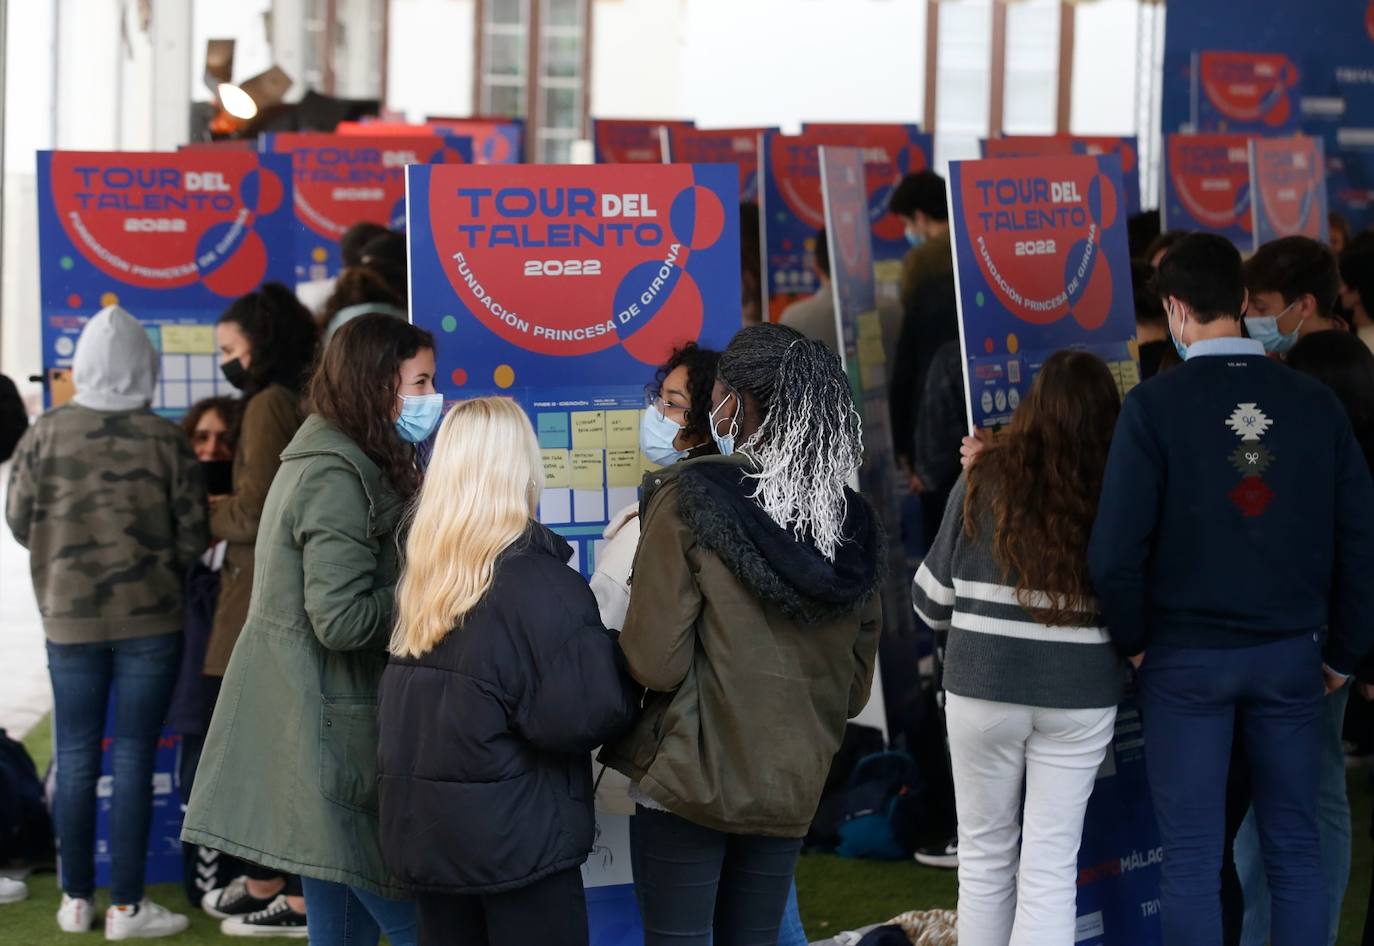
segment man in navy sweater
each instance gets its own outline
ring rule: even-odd
[[[1245,296],[1238,251],[1221,237],[1194,233],[1176,244],[1161,263],[1156,283],[1185,364],[1133,390],[1125,401],[1111,449],[1089,555],[1090,569],[1114,643],[1139,669],[1147,767],[1164,850],[1161,914],[1167,946],[1217,946],[1222,937],[1219,888],[1227,770],[1233,738],[1243,740],[1249,755],[1272,903],[1273,946],[1311,946],[1327,942],[1328,921],[1314,804],[1317,795],[1324,692],[1339,686],[1374,639],[1374,484],[1339,400],[1324,386],[1266,358],[1261,344],[1240,335]]]

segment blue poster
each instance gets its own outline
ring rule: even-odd
[[[49,406],[69,385],[69,365],[84,321],[107,305],[120,304],[143,323],[162,356],[154,409],[176,416],[202,398],[233,392],[219,371],[213,332],[214,321],[234,299],[271,280],[292,284],[294,236],[290,158],[228,149],[151,153],[40,152],[38,156],[40,301],[42,325],[42,356]]]
[[[1115,155],[1095,156],[1056,156],[951,162],[948,187],[957,295],[971,427],[996,429],[1007,425],[1043,362],[1058,349],[1073,348],[1092,351],[1106,361],[1124,394],[1140,380],[1134,349],[1135,324],[1120,161]]]
[[[1160,919],[1160,875],[1163,858],[1146,773],[1141,720],[1134,696],[1129,696],[1118,708],[1114,737],[1098,776],[1086,813],[1079,858],[1077,946],[1159,946],[1163,943]]]
[[[1240,52],[1280,54],[1295,67],[1300,79],[1299,92],[1305,101],[1327,99],[1335,102],[1342,133],[1341,148],[1356,146],[1349,134],[1374,125],[1358,87],[1374,59],[1374,0],[1249,0],[1241,13],[1231,0],[1191,0],[1169,5],[1165,26],[1162,107],[1162,122],[1164,134],[1187,130],[1192,121],[1193,59],[1201,39],[1212,49]],[[1348,217],[1357,228],[1370,220],[1369,190],[1374,181],[1366,177],[1366,166],[1374,163],[1358,153],[1348,158],[1328,143],[1327,157],[1350,175],[1348,180],[1329,182],[1330,207]],[[1303,117],[1303,128],[1310,134],[1320,134]],[[1351,97],[1347,122],[1343,97]]]
[[[888,399],[888,362],[878,310],[864,151],[860,148],[820,146],[819,159],[839,348],[862,419],[863,460],[859,473],[859,489],[876,510],[889,537],[901,534],[901,502]],[[910,603],[910,587],[903,546],[899,541],[887,542],[887,575],[882,594],[884,632],[904,639],[913,633],[914,617]],[[871,698],[882,704],[880,693]]]
[[[1164,186],[1161,204],[1161,225],[1166,230],[1206,231],[1227,237],[1244,253],[1255,249],[1248,136],[1238,134],[1219,134],[1197,135],[1170,134],[1165,136]]]
[[[579,570],[590,576],[605,525],[617,511],[635,502],[647,460],[639,453],[638,436],[647,385],[673,348],[687,341],[722,349],[742,324],[737,169],[732,165],[659,165],[633,166],[411,166],[408,173],[411,314],[415,323],[436,334],[440,367],[436,386],[450,400],[492,394],[512,396],[528,410],[539,436],[545,467],[545,489],[539,517],[575,545]]]
[[[1262,135],[1282,135],[1296,131],[1299,119],[1300,72],[1296,64],[1286,55],[1280,52],[1201,50],[1194,53],[1191,75],[1192,91],[1192,132],[1197,133],[1246,133]]]
[[[981,156],[985,158],[1008,157],[1025,157],[1058,154],[1073,154],[1095,156],[1114,153],[1120,157],[1128,216],[1140,213],[1142,206],[1138,141],[1135,136],[1082,136],[1060,135],[1030,136],[1016,135],[990,139],[980,139]]]
[[[1298,235],[1325,242],[1328,236],[1326,169],[1321,139],[1304,136],[1293,136],[1284,138],[1255,138],[1250,140],[1251,190],[1256,247],[1285,236]]]

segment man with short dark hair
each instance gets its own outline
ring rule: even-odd
[[[1344,325],[1333,314],[1340,287],[1340,278],[1335,257],[1327,246],[1304,236],[1289,236],[1264,244],[1243,266],[1243,278],[1250,299],[1244,322],[1250,337],[1260,342],[1268,353],[1282,355],[1291,350],[1301,336],[1316,332],[1343,329]]]
[[[933,171],[925,170],[906,175],[893,191],[889,199],[889,210],[903,220],[908,241],[912,246],[903,260],[901,283],[901,298],[905,307],[921,282],[953,269],[949,229],[946,181]]]
[[[1341,402],[1322,385],[1267,358],[1259,342],[1241,336],[1240,319],[1245,303],[1240,256],[1228,240],[1194,233],[1178,241],[1161,262],[1157,282],[1171,333],[1185,353],[1186,363],[1129,393],[1113,439],[1089,553],[1089,567],[1114,643],[1141,671],[1140,690],[1147,768],[1165,855],[1161,893],[1164,940],[1170,946],[1215,946],[1223,939],[1219,891],[1227,775],[1232,739],[1243,740],[1249,756],[1273,908],[1271,935],[1276,946],[1324,944],[1329,923],[1315,812],[1323,723],[1323,694],[1345,682],[1374,633],[1374,484]]]

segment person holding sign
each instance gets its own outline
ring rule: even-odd
[[[628,737],[602,751],[602,760],[631,779],[637,803],[631,841],[647,946],[705,946],[714,939],[715,946],[774,946],[796,861],[845,725],[867,703],[881,623],[879,526],[869,505],[846,486],[861,462],[859,420],[844,370],[824,345],[774,323],[742,329],[722,355],[709,418],[711,435],[722,456],[683,464],[651,476],[621,646],[635,679],[649,689],[642,717]]]
[[[1166,944],[1213,946],[1223,938],[1219,890],[1224,828],[1224,800],[1232,741],[1242,739],[1248,755],[1272,906],[1271,939],[1278,946],[1326,943],[1329,919],[1314,800],[1318,796],[1325,693],[1342,685],[1374,638],[1374,482],[1339,399],[1321,384],[1266,358],[1262,343],[1241,337],[1240,319],[1246,303],[1240,255],[1225,237],[1193,233],[1174,244],[1160,264],[1157,285],[1185,364],[1129,392],[1112,442],[1088,562],[1114,644],[1138,666],[1147,769],[1164,852],[1160,909]]]
[[[567,563],[574,552],[565,540],[535,520],[544,473],[538,441],[524,410],[507,398],[480,398],[456,404],[441,427],[407,540],[407,565],[397,591],[397,620],[379,695],[381,844],[387,864],[417,895],[421,945],[586,946],[589,933],[581,867],[592,848],[594,829],[590,752],[627,731],[637,714],[639,690],[619,669],[614,639],[601,625],[594,595]]]
[[[434,391],[434,343],[430,334],[391,316],[368,314],[345,325],[326,352],[308,392],[314,411],[286,448],[264,508],[249,620],[233,651],[186,814],[182,839],[301,876],[313,946],[376,945],[383,930],[393,946],[412,946],[416,941],[414,906],[382,862],[377,804],[377,689],[385,664],[399,561],[398,532],[405,505],[420,487],[415,445],[429,437],[439,423],[444,399]],[[278,913],[288,906],[282,897],[270,909]]]
[[[952,491],[943,524],[916,577],[912,597],[917,612],[932,629],[948,631],[943,682],[959,831],[958,941],[979,946],[1009,943],[1066,944],[1074,941],[1078,853],[1088,801],[1111,739],[1125,680],[1124,666],[1101,623],[1087,570],[1087,552],[1102,476],[1121,401],[1107,365],[1090,353],[1063,351],[1048,358],[1005,433],[983,449]]]

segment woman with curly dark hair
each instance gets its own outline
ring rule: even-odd
[[[382,862],[378,821],[377,694],[393,623],[393,602],[400,557],[398,533],[404,509],[420,487],[415,445],[432,435],[442,417],[443,397],[434,391],[434,341],[428,333],[392,316],[366,315],[346,324],[326,351],[309,389],[313,412],[281,455],[281,466],[265,506],[249,617],[230,661],[185,819],[183,839],[302,877],[311,940],[317,946],[375,946],[382,931],[394,946],[413,946],[416,940],[414,907]],[[285,915],[287,904],[279,897],[255,924],[264,927]]]
[[[1123,695],[1124,671],[1099,614],[1087,568],[1087,551],[1121,398],[1106,364],[1091,354],[1064,350],[1045,363],[1006,432],[978,455],[953,491],[941,530],[917,575],[913,596],[917,611],[932,628],[949,632],[944,675],[947,720],[959,826],[959,940],[971,943],[1071,943],[1074,937],[1077,857],[1088,798],[1113,733],[1117,705]]]

